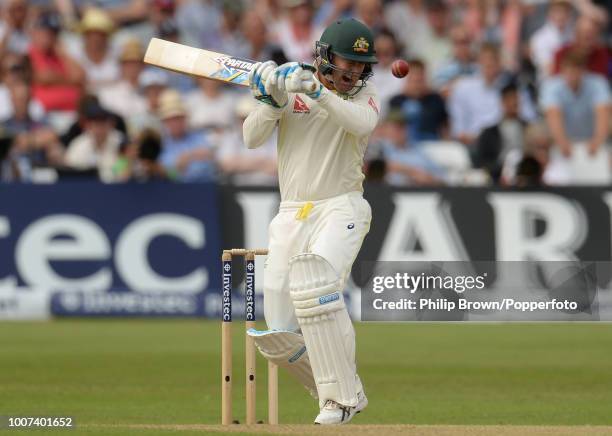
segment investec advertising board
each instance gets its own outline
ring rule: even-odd
[[[0,192],[1,203],[4,207],[0,216],[0,316],[4,318],[38,318],[45,305],[59,315],[166,315],[191,316],[202,314],[202,297],[204,290],[219,287],[217,254],[220,249],[217,188],[213,185],[171,185],[167,184],[127,185],[103,185],[95,183],[73,183],[47,186],[19,185],[4,186]],[[32,298],[39,303],[33,306]]]
[[[51,314],[65,316],[195,316],[218,317],[220,313],[220,252],[223,247],[266,247],[268,225],[278,207],[278,194],[274,189],[205,185],[146,184],[138,185],[103,185],[95,183],[46,185],[5,185],[0,192],[3,207],[0,216],[0,318],[40,318]],[[367,185],[365,194],[373,209],[373,222],[347,286],[354,289],[363,285],[364,272],[361,267],[376,261],[500,261],[515,260],[542,261],[610,261],[612,192],[601,188],[573,188],[538,190],[512,190],[469,188],[430,190],[397,189],[382,185]],[[257,292],[261,295],[263,259],[257,258]],[[237,261],[235,284],[239,288],[243,273]],[[233,309],[240,312],[242,308],[237,297]],[[256,310],[261,315],[261,303]]]

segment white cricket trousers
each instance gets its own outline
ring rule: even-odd
[[[288,270],[290,257],[304,253],[314,253],[326,259],[332,266],[341,279],[342,291],[351,270],[352,265],[369,230],[371,219],[371,208],[360,192],[351,192],[323,200],[308,202],[282,202],[278,213],[269,225],[269,252],[264,269],[264,314],[269,329],[277,329],[297,331],[299,328],[289,290]]]

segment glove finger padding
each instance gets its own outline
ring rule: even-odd
[[[270,75],[275,69],[278,65],[273,61],[266,61],[268,62],[260,63],[256,64],[254,68],[250,71],[249,78],[250,88],[253,94],[256,98],[266,94],[265,89],[265,85]]]
[[[316,79],[312,71],[304,69],[300,67],[288,75],[285,82],[287,91],[294,93],[305,93],[309,92],[313,90]]]
[[[283,64],[283,66],[275,68],[270,74],[265,84],[265,92],[269,95],[282,107],[286,105],[288,100],[288,96],[284,86],[283,73],[284,69],[282,68],[287,64]]]

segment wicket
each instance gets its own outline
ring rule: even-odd
[[[232,317],[232,256],[241,256],[245,257],[245,329],[255,328],[255,255],[267,255],[267,249],[231,249],[222,251],[222,282],[223,286],[222,299],[222,425],[232,424],[232,339],[231,335]],[[256,352],[253,338],[245,334],[246,384],[246,424],[256,424]],[[268,424],[278,424],[278,367],[274,364],[268,361]]]

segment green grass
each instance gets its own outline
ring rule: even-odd
[[[358,365],[371,405],[358,419],[360,424],[396,424],[612,425],[612,324],[357,324]],[[44,323],[0,323],[0,415],[66,415],[75,417],[77,426],[87,424],[218,424],[220,416],[220,323],[176,320],[64,320]],[[286,374],[280,373],[280,420],[284,423],[310,423],[318,410],[315,402]],[[234,340],[235,354],[234,363],[235,417],[244,418],[244,369],[241,325],[236,322]],[[265,364],[259,359],[258,417],[265,419]],[[86,427],[87,434],[153,434],[149,431]],[[44,434],[67,434],[60,431]]]

